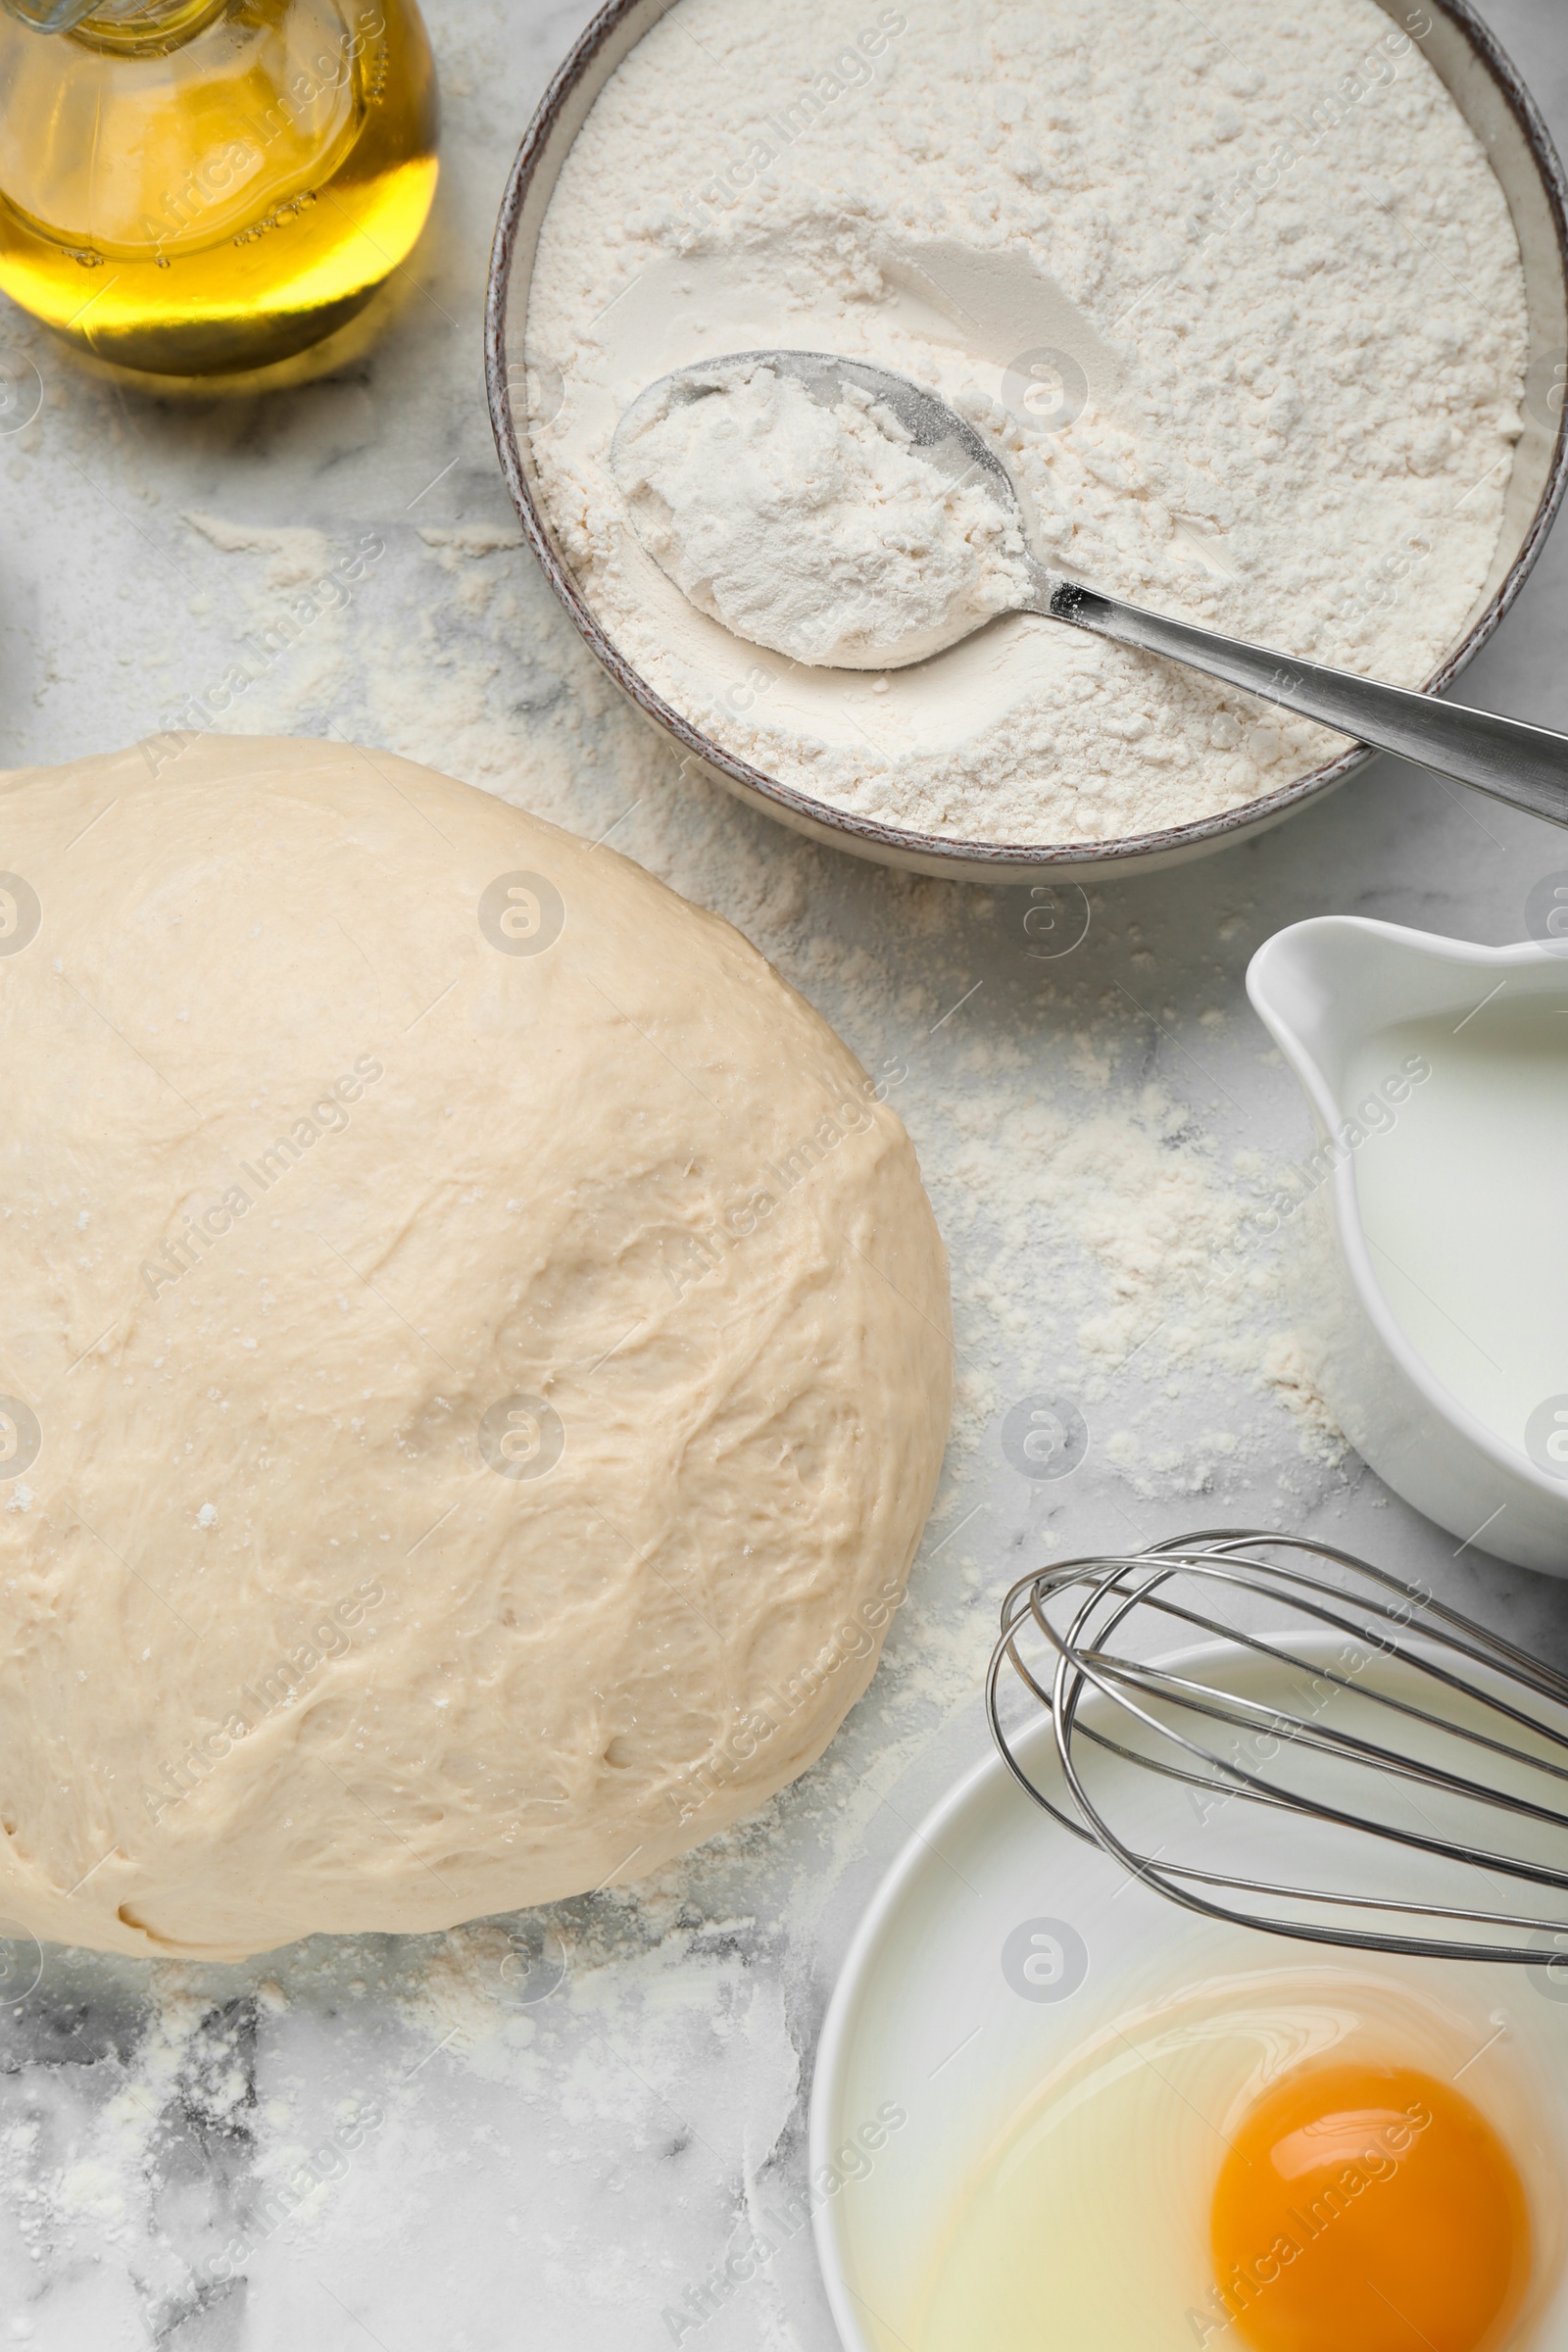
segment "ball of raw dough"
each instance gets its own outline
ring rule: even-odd
[[[331,744],[174,740],[0,781],[0,999],[6,1066],[0,1229],[0,1914],[43,1937],[122,1950],[242,1955],[318,1931],[425,1931],[639,1877],[750,1811],[815,1758],[869,1679],[934,1491],[951,1400],[946,1263],[906,1134],[843,1043],[736,932],[619,858],[411,762]]]

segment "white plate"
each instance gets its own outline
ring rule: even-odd
[[[1561,2112],[1568,2108],[1568,1987],[1534,1970],[1342,1953],[1200,1919],[1156,1896],[1030,1803],[996,1756],[970,1773],[917,1830],[882,1884],[856,1936],[824,2022],[812,2089],[809,2139],[816,2248],[845,2352],[919,2352],[918,2289],[980,2164],[1039,2082],[1114,2016],[1185,1987],[1234,1980],[1250,1992],[1276,1973],[1283,1992],[1306,1971],[1343,1971],[1345,1984],[1440,2006],[1456,2039],[1496,2046],[1465,2082],[1482,2105],[1507,2112],[1521,2073]],[[1530,2344],[1568,2346],[1568,2316],[1560,2279]],[[1016,1744],[1025,1762],[1043,1765],[1052,1733],[1045,1717]],[[1217,1656],[1214,1644],[1182,1659]]]

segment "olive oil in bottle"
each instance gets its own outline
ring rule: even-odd
[[[406,260],[422,230],[437,182],[437,93],[427,35],[414,0],[4,0],[0,21],[0,291],[74,342],[123,368],[191,377],[263,368],[299,352],[346,323]]]

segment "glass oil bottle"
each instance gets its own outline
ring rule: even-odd
[[[72,341],[123,368],[180,377],[258,369],[298,353],[349,321],[411,254],[436,191],[437,94],[429,44],[415,0],[4,0],[0,18],[0,290]]]

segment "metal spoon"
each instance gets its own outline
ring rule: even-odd
[[[1140,650],[1160,654],[1328,726],[1368,746],[1395,754],[1556,823],[1568,825],[1568,736],[1301,660],[1133,606],[1053,570],[1030,556],[1031,594],[1016,606]],[[798,380],[821,404],[835,407],[849,385],[870,393],[898,417],[922,455],[948,479],[975,482],[989,490],[1009,522],[1026,531],[1017,492],[1004,466],[974,428],[936,395],[894,371],[833,355],[785,349],[739,353],[680,370],[648,387],[620,419],[615,443],[636,431],[662,401],[680,403],[712,395],[716,375],[729,368],[760,364]],[[881,670],[927,659],[942,647],[925,635],[914,648],[862,664]],[[944,642],[951,645],[986,623],[964,615]]]

